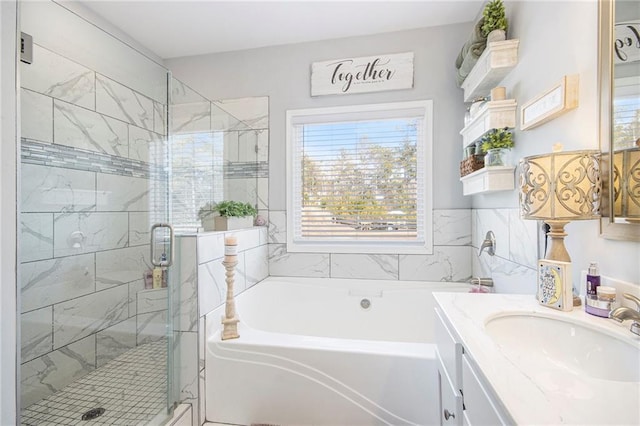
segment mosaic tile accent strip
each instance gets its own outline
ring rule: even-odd
[[[63,145],[44,143],[22,137],[21,142],[21,158],[23,163],[88,171],[116,175],[154,179],[161,179],[165,177],[163,172],[145,162],[121,157],[84,150]]]
[[[21,414],[21,424],[25,426],[48,425],[79,425],[83,424],[118,425],[134,425],[147,424],[157,415],[166,409],[166,397],[167,393],[166,370],[167,340],[163,339],[139,346],[123,354],[104,366],[88,374],[49,397],[24,409]],[[84,413],[97,408],[105,408],[104,413],[88,422],[81,419]]]
[[[269,166],[268,161],[260,161],[256,162],[227,162],[224,167],[224,179],[230,179],[255,178],[268,178],[268,168]]]

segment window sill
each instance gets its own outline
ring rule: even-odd
[[[287,241],[287,252],[294,253],[329,253],[352,254],[414,254],[418,255],[425,254],[433,254],[433,247],[431,244],[419,243],[390,243],[367,241],[360,243],[351,243],[335,241],[325,243],[311,242],[299,242]]]

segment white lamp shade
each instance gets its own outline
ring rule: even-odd
[[[564,220],[568,221],[600,218],[601,187],[600,170],[600,152],[596,150],[583,150],[579,151],[558,152],[535,156],[526,157],[520,161],[520,208],[522,218],[527,219],[552,220]]]

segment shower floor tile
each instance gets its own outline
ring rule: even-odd
[[[21,414],[21,424],[26,426],[45,425],[80,425],[89,426],[93,424],[112,425],[145,425],[159,413],[166,409],[167,388],[166,369],[167,340],[163,340],[141,345],[121,355],[105,365],[70,384],[58,392],[43,400],[24,409]],[[82,420],[83,414],[92,409],[101,407],[105,409],[104,414],[91,420]]]

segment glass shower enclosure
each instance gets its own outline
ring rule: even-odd
[[[19,66],[21,120],[19,217],[20,401],[22,424],[70,424],[93,419],[106,424],[144,424],[160,422],[169,415],[178,398],[172,382],[175,361],[171,330],[178,303],[174,297],[168,271],[171,256],[169,228],[159,228],[152,245],[150,228],[157,223],[169,223],[168,111],[170,75],[164,67],[55,2],[21,2],[19,30],[32,38],[32,56]]]

